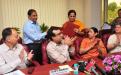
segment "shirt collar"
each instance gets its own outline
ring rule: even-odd
[[[17,46],[16,44],[12,49],[8,47],[4,42],[3,45],[6,49],[7,50],[14,50],[18,47]]]
[[[55,43],[56,42],[50,41],[52,45],[56,45],[54,46],[58,45]]]
[[[32,24],[39,24],[37,22],[35,23],[31,20],[27,20]]]
[[[8,50],[11,49],[4,43],[3,42],[4,49],[5,47],[7,51]]]
[[[52,41],[50,41],[52,45],[58,46],[62,44],[58,44]]]

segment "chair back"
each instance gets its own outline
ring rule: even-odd
[[[51,63],[50,62],[50,61],[48,57],[46,49],[48,42],[48,40],[44,39],[46,40],[43,40],[41,44],[42,56],[42,61],[43,65]]]

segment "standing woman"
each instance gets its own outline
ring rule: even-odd
[[[64,34],[70,36],[70,37],[75,36],[76,32],[81,31],[83,28],[84,30],[85,25],[81,22],[78,20],[76,20],[76,11],[74,10],[69,10],[68,14],[68,18],[69,20],[63,24],[63,25],[62,29]]]
[[[103,56],[105,56],[107,53],[106,49],[101,39],[100,39],[96,37],[98,33],[98,32],[97,28],[93,27],[89,29],[88,38],[83,39],[81,44],[80,49],[81,58],[85,59],[89,59],[97,57],[100,55]]]

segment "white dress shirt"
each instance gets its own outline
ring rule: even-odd
[[[27,55],[22,45],[21,44],[17,44],[14,48],[10,49],[4,42],[1,46],[0,44],[0,74],[8,73],[9,72],[17,68],[25,68],[26,66],[25,62],[26,64],[27,62]],[[24,50],[23,54],[24,52],[24,58],[23,56],[24,60],[22,62],[19,56],[22,50]]]
[[[55,42],[51,41],[50,41],[47,46],[47,52],[48,56],[50,59],[51,63],[64,63],[66,61],[70,61],[70,58],[68,49],[69,47],[67,45],[63,44],[56,44]]]

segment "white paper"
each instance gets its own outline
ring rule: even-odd
[[[68,68],[70,72],[71,71],[75,71],[68,65],[62,65],[64,66],[59,66],[60,69]]]
[[[3,75],[26,75],[24,73],[19,70],[17,70],[10,73],[6,74]]]

